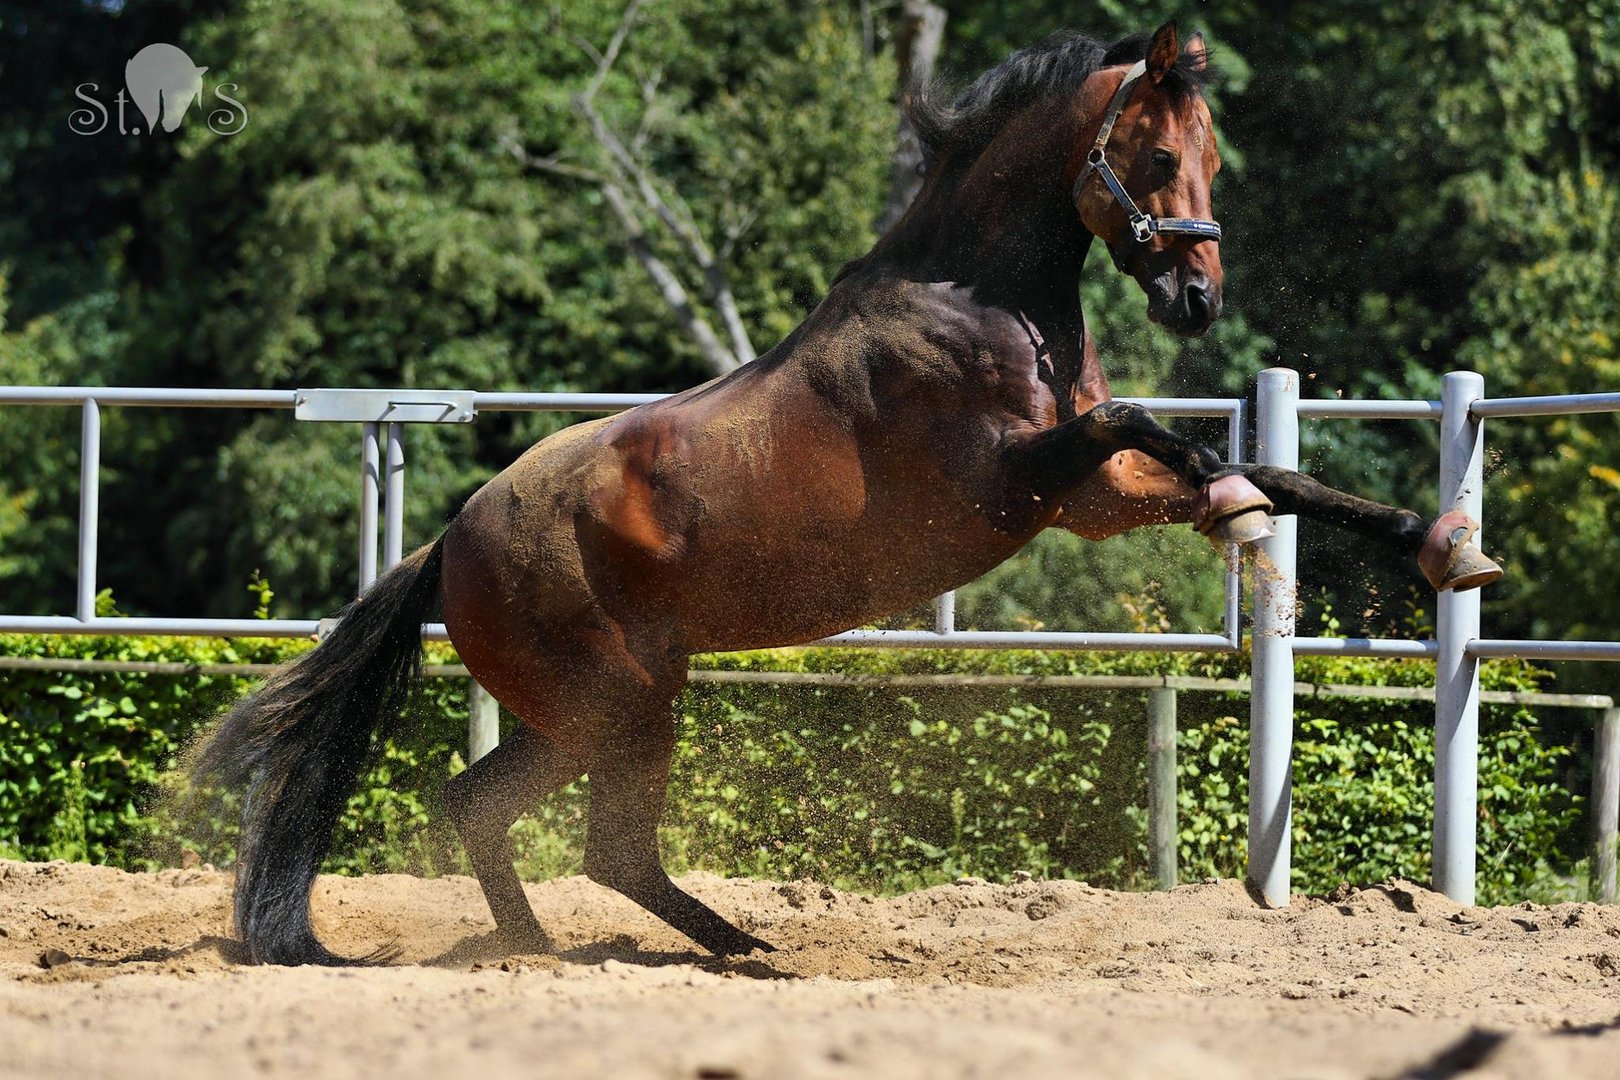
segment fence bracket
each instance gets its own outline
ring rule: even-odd
[[[295,392],[295,419],[302,421],[329,422],[458,424],[474,422],[477,414],[474,391],[464,391],[329,388],[325,389],[300,389]]]

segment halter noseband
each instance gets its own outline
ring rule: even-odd
[[[1134,85],[1147,69],[1145,59],[1131,67],[1111,100],[1095,141],[1073,186],[1071,194],[1072,201],[1078,203],[1082,186],[1094,170],[1100,175],[1115,199],[1126,212],[1134,238],[1139,242],[1148,242],[1155,234],[1172,234],[1187,235],[1218,242],[1223,238],[1220,225],[1212,220],[1193,218],[1161,218],[1142,212],[1132,200],[1106,159],[1106,147],[1116,122]]]

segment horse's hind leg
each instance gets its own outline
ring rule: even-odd
[[[514,868],[514,850],[507,832],[520,815],[534,807],[542,797],[578,778],[584,771],[582,763],[566,754],[538,732],[524,725],[446,785],[446,807],[455,825],[497,925],[498,940],[525,951],[550,952],[554,946],[536,920]]]
[[[656,830],[666,802],[668,778],[674,743],[674,721],[666,701],[648,705],[644,713],[622,717],[618,737],[590,762],[590,801],[584,871],[592,880],[618,891],[714,954],[722,956],[744,954],[755,949],[773,952],[773,947],[732,926],[727,920],[674,884],[663,870],[658,856]]]

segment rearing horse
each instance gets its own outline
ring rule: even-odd
[[[1183,49],[1169,26],[1110,46],[1064,34],[1020,52],[979,79],[949,110],[915,109],[931,166],[910,212],[864,257],[844,267],[823,303],[777,348],[725,377],[627,413],[573,427],[542,441],[476,493],[438,539],[407,557],[346,610],[326,640],[232,710],[200,760],[200,770],[246,791],[234,909],[239,930],[256,961],[345,964],[319,943],[310,926],[309,891],[376,728],[397,718],[421,666],[419,626],[438,603],[453,644],[476,679],[523,721],[518,731],[448,784],[447,803],[506,947],[551,950],[515,876],[508,827],[543,796],[588,772],[592,784],[584,870],[718,955],[768,947],[675,886],[660,866],[655,841],[676,733],[671,703],[686,682],[689,654],[805,643],[909,608],[985,573],[1050,526],[1098,539],[1144,524],[1191,521],[1222,540],[1260,535],[1267,509],[1325,519],[1418,558],[1437,587],[1473,587],[1501,574],[1471,543],[1473,523],[1451,513],[1427,529],[1416,514],[1337,493],[1291,470],[1222,463],[1214,452],[1159,427],[1142,408],[1113,401],[1079,309],[1078,273],[1094,236],[1147,294],[1149,315],[1180,334],[1203,334],[1220,312],[1222,273],[1208,193],[1220,159],[1200,84],[1207,58],[1200,35]]]

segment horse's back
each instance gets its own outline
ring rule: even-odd
[[[849,280],[776,350],[724,378],[618,416],[569,429],[539,443],[472,498],[445,538],[445,615],[452,634],[504,632],[530,641],[567,627],[640,626],[668,637],[671,650],[707,651],[803,641],[887,614],[991,567],[1023,542],[1026,527],[1009,531],[993,505],[1005,425],[1050,423],[1024,401],[1045,391],[1033,378],[1034,362],[1007,361],[1011,345],[1029,348],[1023,330],[971,303],[963,290],[939,283]],[[914,556],[911,547],[926,540],[935,552],[932,563]]]

